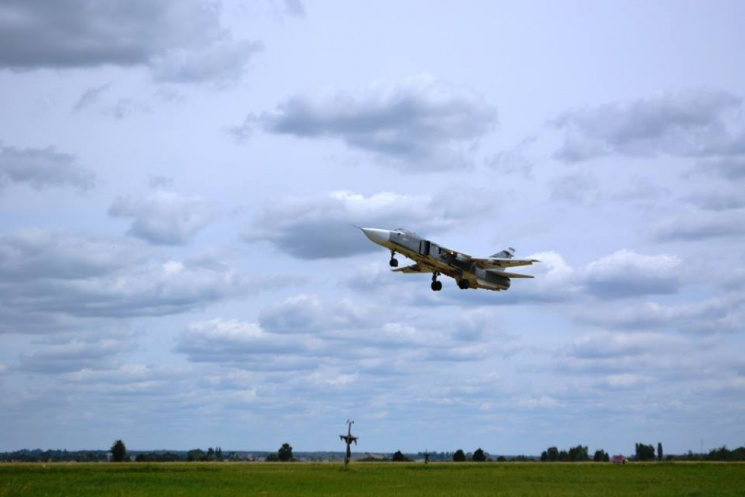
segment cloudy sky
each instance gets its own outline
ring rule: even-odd
[[[549,446],[587,445],[614,453],[633,453],[634,442],[662,443],[667,453],[745,444],[745,127],[745,4],[739,1],[467,2],[457,5],[419,1],[394,2],[134,0],[1,0],[0,7],[0,448],[106,448],[119,437],[132,449],[203,448],[274,450],[287,440],[297,450],[344,450],[337,436],[355,418],[360,451],[484,449],[494,454],[537,454]],[[386,228],[405,227],[453,249],[484,257],[509,246],[543,262],[529,270],[536,279],[515,281],[508,292],[462,291],[445,279],[443,292],[430,292],[428,275],[391,274],[386,253],[349,224]]]

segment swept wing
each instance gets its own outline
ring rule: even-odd
[[[527,266],[540,261],[533,259],[496,258],[474,258],[472,259],[476,266],[482,269],[515,267],[522,266]]]
[[[429,268],[420,266],[419,264],[414,264],[412,265],[401,268],[395,269],[394,268],[393,272],[400,272],[409,274],[410,273],[431,273],[434,271]]]

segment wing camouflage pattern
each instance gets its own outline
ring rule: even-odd
[[[394,269],[393,272],[412,273],[430,273],[434,272],[431,269],[423,267],[418,264],[412,264],[414,265],[407,266],[402,268]]]

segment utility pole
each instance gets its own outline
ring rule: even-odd
[[[347,420],[348,427],[348,431],[347,435],[339,435],[341,440],[345,442],[346,446],[346,450],[344,462],[344,470],[346,470],[351,458],[351,445],[353,441],[356,446],[358,437],[351,435],[351,427],[354,421]]]

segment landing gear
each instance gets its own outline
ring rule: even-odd
[[[432,280],[431,287],[432,291],[440,291],[442,288],[442,282],[438,281],[437,278],[440,274],[437,272],[433,272],[432,276]]]
[[[395,257],[395,251],[391,251],[391,258],[389,262],[389,265],[392,267],[398,267],[398,261]]]
[[[466,279],[462,279],[457,282],[459,289],[469,289],[470,287],[470,282]]]

